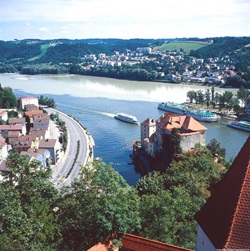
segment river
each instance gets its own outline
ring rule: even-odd
[[[0,82],[3,88],[8,86],[12,88],[15,95],[19,97],[26,96],[38,96],[42,95],[50,97],[55,100],[58,109],[76,118],[90,133],[93,137],[95,141],[94,156],[102,158],[104,162],[113,164],[114,169],[118,171],[130,185],[135,185],[141,175],[136,173],[129,157],[132,152],[132,140],[140,140],[140,126],[125,123],[114,119],[114,115],[119,112],[123,112],[135,115],[141,123],[148,118],[158,119],[163,113],[157,109],[158,103],[163,101],[186,102],[186,93],[190,90],[206,89],[207,87],[192,85],[129,81],[95,77],[72,75],[41,75],[29,76],[17,74],[0,74]],[[249,135],[249,133],[244,132],[233,129],[226,126],[227,121],[223,119],[217,123],[203,123],[207,128],[206,144],[215,137],[226,150],[226,156],[227,160],[236,156]],[[224,91],[223,89],[215,89],[215,91],[220,93]]]

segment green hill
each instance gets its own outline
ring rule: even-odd
[[[206,42],[188,41],[177,41],[175,42],[165,43],[162,45],[158,47],[155,47],[155,49],[158,49],[160,51],[167,51],[167,50],[171,51],[175,50],[179,51],[181,49],[188,52],[192,50],[197,50],[203,47],[210,45],[210,43]]]

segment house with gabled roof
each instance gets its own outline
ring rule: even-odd
[[[35,136],[42,138],[40,139],[45,139],[49,138],[50,135],[49,128],[39,127],[41,128],[35,128],[31,127],[29,131],[29,135],[37,135]]]
[[[206,203],[195,216],[195,218],[199,225],[197,237],[196,251],[236,250],[249,250],[250,246],[250,135],[229,169],[221,181],[217,183]]]
[[[33,118],[33,127],[36,128],[49,128],[50,116],[46,114],[37,114],[39,115],[34,115]]]
[[[8,136],[8,133],[12,131],[13,132],[19,132],[21,134],[25,135],[26,133],[26,127],[22,125],[18,124],[16,125],[0,125],[0,134],[5,138],[9,137]]]
[[[8,122],[9,125],[13,125],[20,124],[24,126],[26,126],[26,122],[25,118],[10,118]]]
[[[9,131],[7,137],[7,142],[12,145],[13,144],[18,140],[18,137],[22,134],[18,131]]]
[[[49,151],[51,156],[52,163],[54,164],[58,161],[57,160],[58,153],[60,149],[60,145],[57,139],[43,139],[40,141],[39,148],[40,149],[45,149]]]

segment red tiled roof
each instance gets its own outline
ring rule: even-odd
[[[195,216],[195,218],[207,236],[213,244],[215,248],[220,249],[224,248],[229,249],[248,249],[250,246],[250,135],[249,137],[226,174],[220,182],[216,186],[207,202]]]
[[[110,244],[108,245],[106,245],[102,243],[99,243],[87,250],[88,251],[110,251]]]
[[[35,111],[27,111],[26,110],[25,115],[30,117],[34,115],[41,114],[44,112],[41,110],[37,110]]]
[[[123,248],[128,249],[132,251],[190,251],[192,250],[188,249],[172,245],[157,241],[149,239],[134,235],[130,234],[127,234],[122,237],[122,244]]]
[[[192,251],[192,250],[172,245],[157,241],[142,237],[130,234],[124,234],[122,238],[122,248],[118,249],[122,251],[124,250],[135,251]],[[107,245],[108,244],[99,243],[96,245],[87,250],[88,251],[109,251],[111,246],[111,242]]]
[[[172,131],[173,128],[181,129],[181,128],[187,131],[191,131],[195,132],[199,131],[205,131],[208,129],[191,117],[190,116],[174,114],[172,113],[165,112],[157,121],[157,125],[162,129],[170,131]]]

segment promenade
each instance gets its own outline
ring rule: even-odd
[[[94,155],[93,149],[95,144],[93,138],[89,133],[81,124],[71,117],[64,113],[54,109],[50,108],[44,109],[49,113],[59,114],[59,119],[65,122],[67,130],[68,138],[68,142],[67,147],[65,152],[60,152],[58,156],[58,160],[56,164],[52,166],[52,181],[57,189],[65,185],[69,185],[77,176],[81,168],[86,166],[89,162],[93,161]],[[59,138],[60,134],[59,128],[55,122],[51,121],[51,137],[57,139]]]

